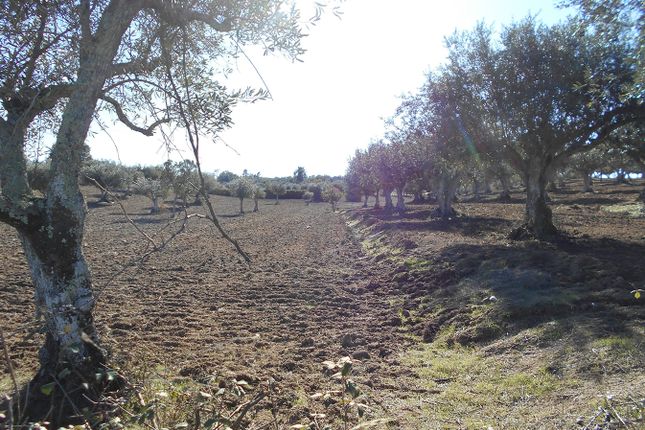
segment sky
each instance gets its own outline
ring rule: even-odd
[[[272,100],[237,105],[233,112],[234,127],[225,131],[217,141],[204,138],[200,158],[206,172],[229,170],[239,174],[244,170],[267,177],[290,176],[298,166],[303,166],[308,174],[344,175],[349,159],[356,150],[366,148],[372,140],[383,136],[385,119],[393,114],[403,95],[415,92],[422,84],[426,73],[443,62],[447,53],[443,45],[444,37],[458,30],[469,30],[480,20],[500,26],[532,14],[549,24],[565,17],[567,12],[556,8],[554,0],[347,0],[341,4],[342,19],[328,12],[317,25],[308,29],[308,36],[301,42],[307,51],[301,58],[304,62],[294,62],[281,56],[263,56],[260,50],[248,48],[246,52],[271,92]],[[125,164],[161,164],[169,158],[176,160],[190,156],[182,133],[174,133],[174,144],[180,151],[168,154],[160,137],[145,137],[118,124],[110,124],[106,130],[94,129],[97,133],[88,140],[93,158],[119,160]],[[237,61],[234,74],[225,85],[229,87],[263,87],[262,80],[249,61],[242,58]],[[298,0],[305,18],[313,15],[312,0]]]

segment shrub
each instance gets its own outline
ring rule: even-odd
[[[218,175],[217,180],[219,182],[225,184],[231,182],[239,177],[239,176],[232,172],[228,171],[223,171]]]
[[[50,179],[49,166],[49,161],[44,163],[29,163],[27,167],[27,173],[29,186],[34,190],[39,191],[44,194],[48,187]]]
[[[96,186],[100,189],[101,193],[99,201],[108,203],[109,199],[108,191],[118,188],[125,188],[127,180],[130,175],[129,169],[124,166],[108,160],[89,160],[83,167],[81,171],[81,179],[87,184]]]

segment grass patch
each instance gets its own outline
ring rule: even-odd
[[[645,217],[645,204],[638,202],[634,203],[625,203],[609,205],[601,206],[601,209],[605,211],[610,213],[623,214],[636,218]]]
[[[510,363],[503,361],[498,357],[484,355],[478,349],[460,346],[447,347],[442,340],[450,337],[450,329],[438,335],[438,341],[407,353],[403,358],[403,362],[419,374],[420,386],[435,394],[423,403],[421,419],[425,419],[436,424],[437,428],[486,428],[490,426],[502,428],[512,426],[513,418],[508,418],[508,412],[511,408],[522,415],[518,422],[525,424],[539,419],[540,413],[538,406],[544,400],[555,396],[558,391],[573,384],[572,380],[561,379],[542,369],[528,370],[514,369]],[[526,411],[531,411],[536,417],[524,416]]]

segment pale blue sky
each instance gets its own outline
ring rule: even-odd
[[[379,138],[383,132],[383,118],[390,116],[398,105],[402,94],[413,92],[422,84],[425,72],[441,63],[446,56],[442,38],[456,30],[470,29],[481,19],[499,26],[532,13],[545,22],[554,22],[564,17],[566,12],[555,8],[553,0],[457,0],[447,1],[421,0],[348,0],[342,4],[343,16],[340,20],[328,13],[317,26],[311,28],[303,43],[308,52],[302,57],[303,63],[293,63],[279,56],[266,57],[250,48],[247,52],[269,87],[274,100],[236,106],[233,115],[235,125],[221,136],[224,142],[204,144],[201,157],[206,171],[223,170],[261,172],[263,176],[290,176],[297,166],[304,166],[309,174],[344,175],[348,159],[357,148],[365,148],[372,138]],[[162,164],[168,157],[159,137],[147,138],[117,125],[109,128],[112,138],[119,143],[120,160],[127,164]],[[234,79],[224,84],[228,86],[262,86],[261,81],[246,60],[239,59]],[[90,140],[93,158],[116,159],[116,151],[112,142],[102,132]],[[181,134],[176,134],[175,143],[178,148],[186,148]],[[309,16],[306,8],[313,2],[307,0],[298,0],[306,7],[303,16]],[[171,154],[176,160],[180,154]]]

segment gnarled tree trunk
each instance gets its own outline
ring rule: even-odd
[[[550,237],[557,233],[557,230],[553,224],[552,219],[552,212],[547,203],[547,197],[546,188],[549,178],[546,171],[548,169],[541,164],[539,160],[535,160],[529,167],[525,175],[525,179],[527,188],[527,196],[525,216],[526,227],[539,239],[545,239]]]
[[[375,200],[374,209],[380,209],[381,205],[380,204],[380,191],[381,190],[377,189],[375,195]]]
[[[594,191],[592,185],[593,182],[592,179],[591,173],[583,171],[580,171],[583,181],[583,189],[582,191],[586,193],[593,193]]]
[[[397,198],[397,202],[396,209],[400,212],[404,212],[406,209],[404,198],[403,187],[398,187],[396,188]]]
[[[387,210],[392,210],[394,209],[394,205],[393,205],[391,193],[392,193],[392,188],[385,188],[384,186],[384,192],[385,204],[384,209]]]
[[[437,192],[438,213],[444,218],[447,218],[455,214],[452,204],[455,198],[456,193],[459,186],[459,179],[458,175],[446,173],[442,173],[440,177]]]
[[[499,176],[500,183],[502,188],[502,190],[498,198],[501,201],[507,201],[511,199],[510,188],[510,179],[509,175],[504,172],[502,172]]]
[[[362,207],[365,208],[369,207],[368,206],[368,204],[369,192],[365,192],[364,195],[364,202]]]

